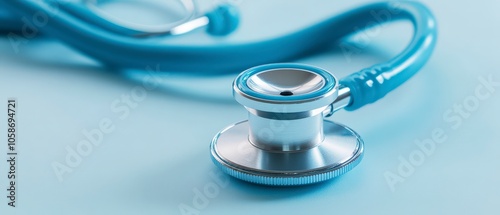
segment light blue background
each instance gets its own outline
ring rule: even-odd
[[[94,62],[56,42],[39,38],[31,40],[16,53],[5,36],[0,39],[0,118],[0,137],[6,138],[6,100],[10,97],[18,98],[18,151],[18,200],[16,209],[7,208],[5,195],[7,168],[4,161],[0,165],[0,214],[180,214],[179,207],[183,204],[192,207],[201,214],[333,214],[337,213],[374,214],[499,214],[500,188],[499,124],[500,86],[486,99],[455,129],[443,117],[447,110],[466,101],[480,84],[477,78],[491,76],[499,82],[500,33],[498,26],[500,1],[479,1],[424,1],[434,13],[439,25],[439,39],[434,55],[425,67],[412,79],[380,101],[353,112],[340,111],[331,118],[355,129],[365,140],[365,157],[359,166],[340,178],[312,186],[277,188],[253,185],[233,179],[223,188],[219,187],[203,208],[197,208],[192,203],[196,191],[215,185],[211,173],[219,174],[209,157],[209,141],[223,127],[246,118],[246,111],[231,98],[231,81],[236,76],[193,78],[167,76],[162,87],[148,92],[146,98],[138,103],[123,120],[109,107],[123,95],[128,95],[141,83],[133,80],[132,75],[112,74]],[[237,1],[242,12],[242,22],[239,30],[227,38],[212,38],[201,31],[170,40],[176,43],[210,43],[222,40],[242,42],[276,36],[298,29],[368,1],[244,1]],[[298,61],[323,67],[340,77],[393,56],[405,46],[412,34],[408,23],[396,23],[383,27],[379,35],[370,38],[367,48],[349,60],[336,50]],[[103,118],[112,119],[116,130],[105,135],[102,143],[60,182],[51,165],[55,162],[65,163],[66,147],[74,148],[85,137],[81,131],[95,129]],[[395,184],[392,190],[384,175],[388,170],[396,174],[402,158],[407,159],[420,150],[415,141],[431,138],[433,130],[442,128],[447,140],[436,144],[435,150],[400,183]],[[7,141],[1,140],[0,157],[5,157]],[[206,7],[214,2],[204,1]]]

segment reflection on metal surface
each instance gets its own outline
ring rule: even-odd
[[[240,74],[233,84],[234,98],[248,110],[248,120],[231,126],[218,133],[211,143],[211,152],[214,163],[227,173],[237,178],[250,182],[268,185],[297,185],[308,184],[323,181],[341,175],[356,166],[361,159],[363,152],[363,142],[359,136],[348,127],[324,120],[325,116],[331,115],[336,109],[341,108],[349,103],[350,89],[345,87],[340,88],[335,77],[328,72],[319,68],[301,64],[270,64],[249,69]]]
[[[307,184],[327,180],[342,174],[353,168],[361,160],[363,152],[363,141],[357,134],[348,127],[328,121],[324,121],[324,140],[318,145],[309,149],[291,152],[280,152],[267,150],[256,147],[248,140],[248,121],[244,121],[227,128],[219,133],[213,140],[211,144],[211,151],[214,161],[227,173],[235,177],[246,181],[270,185],[296,185]]]

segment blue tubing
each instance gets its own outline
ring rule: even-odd
[[[398,55],[387,62],[381,63],[352,74],[340,80],[340,84],[350,88],[351,98],[351,103],[344,109],[349,110],[355,110],[367,104],[372,103],[386,95],[386,94],[399,86],[414,75],[427,61],[430,57],[435,46],[437,38],[437,28],[435,19],[429,10],[424,6],[415,2],[401,2],[397,9],[388,5],[386,12],[393,19],[406,19],[411,21],[414,27],[414,35],[412,40],[403,52]],[[390,10],[399,12],[391,16]],[[372,19],[376,16],[371,16],[371,21],[378,21]],[[383,10],[378,10],[378,13],[383,12]]]
[[[379,99],[411,77],[423,66],[430,56],[435,45],[437,36],[436,23],[430,11],[422,3],[405,1],[392,3],[375,3],[351,10],[290,34],[266,40],[242,44],[229,44],[223,43],[211,45],[174,45],[161,43],[157,38],[133,38],[107,31],[61,10],[53,10],[58,3],[36,0],[0,0],[0,4],[18,13],[29,20],[33,20],[33,16],[41,13],[46,15],[48,22],[40,29],[43,33],[59,39],[65,43],[107,65],[117,68],[145,69],[149,66],[159,67],[163,70],[181,72],[192,74],[207,74],[212,75],[228,73],[237,73],[255,65],[286,61],[300,56],[337,41],[356,32],[363,27],[398,20],[410,20],[414,27],[414,36],[411,42],[404,51],[389,61],[365,69],[341,79],[340,83],[350,88],[351,92],[351,104],[345,109],[353,110]],[[77,4],[67,2],[63,4]]]
[[[0,10],[0,33],[17,33],[21,31],[22,29],[23,22],[20,16],[17,14],[7,10]],[[0,6],[2,2],[0,0]]]

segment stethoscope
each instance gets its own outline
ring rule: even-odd
[[[156,36],[173,35],[185,33],[204,26],[211,35],[224,35],[233,31],[238,24],[238,12],[232,5],[222,5],[203,15],[196,15],[192,1],[180,1],[191,15],[173,25],[150,28],[126,25],[105,15],[90,1],[76,2],[2,0],[0,4],[14,11],[0,16],[4,20],[0,29],[13,31],[20,30],[19,18],[23,17],[43,24],[43,33],[54,37],[113,68],[142,69],[152,65],[159,65],[163,70],[195,74],[213,75],[244,70],[233,82],[233,97],[248,110],[248,119],[225,128],[214,137],[210,145],[212,160],[222,171],[241,180],[266,185],[302,185],[324,181],[348,172],[360,162],[363,156],[363,139],[349,127],[324,119],[340,109],[354,110],[379,99],[414,75],[428,61],[436,42],[436,23],[430,11],[419,2],[374,3],[341,14],[299,31],[273,39],[243,44],[191,45],[174,45],[161,43]],[[394,20],[410,20],[415,28],[412,41],[403,52],[387,62],[375,65],[339,79],[323,69],[309,65],[289,63],[271,63],[293,58],[320,48],[324,44],[338,40],[359,30]]]

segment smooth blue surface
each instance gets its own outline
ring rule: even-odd
[[[0,214],[181,214],[178,206],[192,206],[197,193],[216,183],[220,191],[197,210],[202,214],[274,214],[278,213],[305,214],[341,213],[346,214],[494,214],[499,211],[500,187],[499,126],[500,88],[494,85],[492,93],[481,83],[481,78],[500,81],[498,56],[500,56],[499,30],[485,20],[500,20],[498,1],[425,1],[439,22],[439,42],[431,59],[418,74],[384,98],[353,112],[339,111],[331,119],[347,125],[357,131],[365,140],[365,155],[362,162],[348,174],[329,182],[298,188],[274,188],[257,186],[235,180],[217,180],[218,173],[209,156],[209,140],[223,127],[246,118],[246,111],[231,98],[231,83],[236,76],[188,78],[171,74],[163,75],[162,85],[149,91],[142,100],[134,100],[131,107],[122,102],[122,96],[128,97],[146,82],[134,71],[112,73],[97,63],[40,34],[17,45],[5,37],[0,40],[0,103],[4,104],[8,97],[17,97],[19,106],[19,206],[13,210],[6,207],[6,198],[0,202]],[[214,38],[202,31],[172,39],[172,43],[183,44],[241,43],[284,35],[369,1],[255,1],[237,1],[242,14],[241,27],[228,37]],[[385,26],[376,34],[351,38],[362,45],[351,45],[361,51],[345,56],[337,46],[320,54],[296,61],[325,68],[340,78],[358,70],[389,59],[405,48],[413,34],[411,24],[403,22]],[[104,135],[100,146],[94,148],[71,173],[64,174],[60,183],[51,165],[55,162],[64,163],[68,147],[74,150],[80,141],[87,139],[82,131],[96,129],[103,118],[110,118],[115,126],[114,132]],[[434,129],[442,129],[447,139],[436,144],[435,150],[400,183],[389,186],[383,174],[389,172],[397,173],[399,164],[420,149],[416,142],[432,138]],[[461,121],[449,121],[449,117],[459,117],[453,108],[471,100],[480,86],[480,92],[489,96],[461,117]],[[0,138],[5,135],[6,106],[0,104]],[[0,189],[5,190],[6,165],[0,165]],[[119,107],[128,107],[129,113],[110,110],[117,100]],[[0,148],[0,156],[4,157],[6,151],[4,139]],[[207,8],[213,3],[204,1]]]

